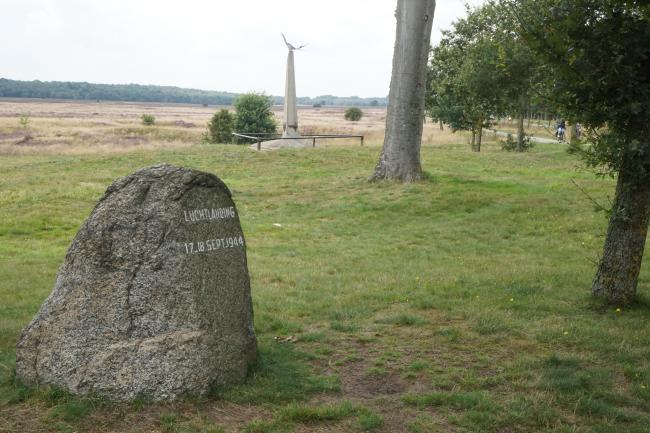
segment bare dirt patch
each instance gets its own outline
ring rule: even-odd
[[[400,394],[407,390],[409,386],[397,373],[393,372],[382,375],[370,375],[363,371],[353,369],[349,369],[341,378],[342,391],[344,395],[356,397],[374,397],[384,395],[391,395]]]

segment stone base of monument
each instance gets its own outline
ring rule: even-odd
[[[142,397],[158,400],[171,400],[183,395],[203,395],[213,387],[241,382],[256,359],[256,342],[245,243],[236,207],[225,184],[213,174],[167,165],[143,169],[115,181],[107,190],[72,242],[58,275],[54,289],[30,324],[24,329],[17,346],[16,372],[19,379],[30,384],[52,385],[66,389],[75,394],[96,394],[120,401]]]
[[[289,139],[281,138],[279,139],[262,141],[260,147],[261,150],[272,150],[284,148],[298,148],[313,147],[313,140],[305,138],[306,139]],[[249,148],[257,150],[257,143],[253,143]]]

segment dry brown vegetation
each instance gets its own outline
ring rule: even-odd
[[[77,101],[57,101],[9,99],[0,99],[0,154],[62,154],[117,153],[139,150],[185,147],[200,143],[210,117],[221,107],[177,104]],[[343,119],[344,107],[325,107],[321,108],[301,107],[299,111],[300,129],[303,134],[341,134],[364,135],[365,145],[382,145],[386,111],[383,107],[363,108],[364,116],[359,122],[350,122]],[[447,129],[441,131],[439,125],[429,122],[424,125],[423,146],[467,142],[466,135],[461,133],[453,134]],[[338,145],[359,145],[358,139],[340,140],[320,139],[317,146]],[[142,113],[155,116],[155,126],[144,126],[141,121]],[[280,126],[282,122],[282,107],[277,106],[273,109]],[[20,123],[21,116],[28,116],[29,121],[26,129]]]

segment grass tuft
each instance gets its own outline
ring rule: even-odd
[[[353,415],[356,411],[352,403],[345,401],[344,402],[319,406],[290,405],[280,409],[277,415],[278,419],[285,421],[304,423],[312,423],[330,421],[336,421]]]
[[[397,315],[380,318],[375,321],[375,323],[384,324],[390,324],[400,326],[418,326],[424,324],[425,322],[422,318],[410,314],[402,313]]]
[[[355,324],[351,323],[335,321],[331,322],[330,326],[332,330],[344,333],[352,333],[358,330],[359,326]]]
[[[509,325],[501,318],[493,314],[492,314],[477,318],[475,322],[474,329],[479,335],[489,335],[507,332],[511,329]]]
[[[246,433],[287,433],[292,431],[292,424],[275,421],[255,420],[246,424],[243,430]]]
[[[571,357],[564,358],[554,354],[552,355],[544,362],[545,366],[544,373],[541,384],[544,389],[551,390],[563,393],[576,393],[587,392],[599,389],[611,389],[611,371],[607,369],[595,368],[587,368],[581,367],[578,359]]]
[[[407,404],[420,407],[429,406],[446,406],[458,409],[470,409],[478,407],[485,407],[491,405],[491,401],[487,394],[480,392],[459,393],[453,392],[433,392],[419,395],[409,394],[403,397],[403,401]]]
[[[382,427],[384,423],[383,418],[379,415],[373,412],[366,410],[364,410],[359,413],[358,418],[358,422],[359,428],[363,431],[373,431],[378,429]]]

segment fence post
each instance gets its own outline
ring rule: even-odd
[[[363,148],[364,142],[364,136],[362,136],[364,135],[360,136],[360,143]]]
[[[316,138],[314,138],[316,137],[312,138],[312,147],[315,147],[316,143]]]
[[[257,150],[260,151],[261,151],[261,140],[259,137],[257,140]]]

